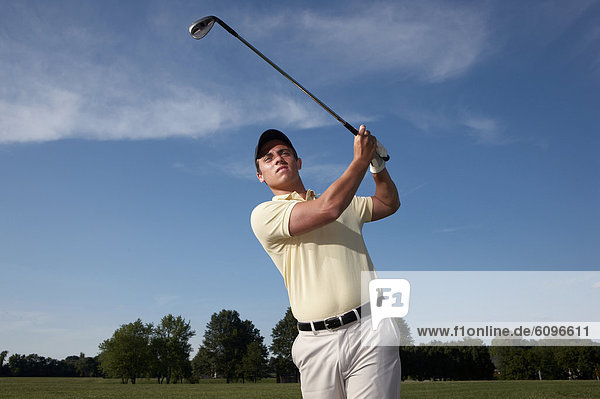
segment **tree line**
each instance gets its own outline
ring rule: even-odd
[[[99,369],[98,357],[87,357],[81,352],[79,356],[73,355],[61,360],[40,356],[36,354],[23,355],[19,354],[12,354],[9,358],[7,350],[0,353],[0,376],[31,377],[100,377],[102,374]]]
[[[538,342],[536,346],[495,346],[490,348],[491,353],[498,364],[498,378],[503,379],[593,379],[600,380],[600,346],[559,346],[540,346]],[[546,341],[544,345],[552,345],[552,341]]]
[[[124,383],[134,383],[140,378],[154,378],[159,384],[168,383],[196,382],[204,378],[222,378],[227,382],[255,382],[267,376],[274,377],[280,382],[299,382],[299,373],[291,358],[291,347],[297,335],[296,321],[289,307],[284,316],[271,331],[272,344],[267,348],[259,331],[250,320],[243,320],[236,310],[224,310],[213,314],[207,324],[202,343],[192,359],[190,340],[196,333],[182,316],[166,315],[158,324],[144,323],[139,319],[131,323],[121,325],[113,334],[99,345],[100,353],[97,357],[70,356],[62,361],[31,354],[27,356],[14,354],[9,357],[6,351],[0,353],[0,376],[39,376],[72,377],[78,376],[119,378]],[[403,379],[431,380],[543,379],[600,379],[600,346],[553,347],[549,346],[499,346],[469,345],[465,342],[455,342],[452,346],[424,345],[414,346],[410,331],[403,319],[397,319],[403,336],[400,348]]]
[[[400,353],[402,364],[403,379],[426,380],[482,380],[497,379],[512,380],[543,379],[550,380],[573,379],[593,379],[600,380],[600,344],[581,340],[578,346],[556,346],[556,341],[549,340],[529,341],[520,341],[518,346],[505,346],[507,342],[502,343],[495,340],[492,346],[485,346],[480,339],[464,339],[464,340],[442,344],[435,341],[428,345],[410,346],[400,346]]]
[[[421,345],[417,346],[400,346],[400,354],[403,379],[421,380],[490,380],[494,378],[495,366],[490,356],[489,347],[485,346],[452,346]]]

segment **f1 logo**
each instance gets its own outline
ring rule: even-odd
[[[372,330],[376,330],[381,320],[386,318],[403,317],[407,315],[409,309],[410,289],[410,283],[404,279],[374,279],[369,282],[369,288],[370,304],[372,319]]]

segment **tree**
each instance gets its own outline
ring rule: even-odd
[[[100,375],[98,368],[99,366],[97,359],[90,357],[86,357],[84,353],[80,353],[79,357],[74,361],[74,367],[77,372],[78,376],[83,377],[96,377]]]
[[[204,377],[214,377],[216,373],[216,366],[214,360],[214,354],[207,350],[204,346],[200,346],[197,353],[192,361],[192,367],[194,379],[198,380]]]
[[[149,368],[151,376],[157,378],[158,383],[161,385],[169,373],[168,352],[166,338],[158,334],[154,333],[151,338],[149,346],[150,356]],[[170,376],[168,382],[170,381]]]
[[[164,378],[168,384],[172,381],[180,381],[191,376],[191,367],[189,358],[192,348],[189,342],[190,338],[194,336],[196,332],[191,329],[190,323],[180,316],[175,317],[170,314],[162,318],[161,322],[154,331],[151,341],[150,346],[153,357],[151,363],[154,376],[158,378],[160,384]]]
[[[248,344],[246,352],[242,359],[241,368],[241,372],[245,379],[247,378],[256,383],[260,379],[265,376],[268,365],[267,356],[268,358],[268,351],[266,347],[262,342],[255,341]]]
[[[480,345],[478,346],[463,347],[468,354],[467,361],[468,359],[470,365],[469,372],[470,379],[479,380],[492,379],[495,371],[495,367],[491,359],[489,348],[486,346]]]
[[[215,366],[216,373],[225,377],[228,383],[243,376],[239,367],[247,350],[248,345],[252,342],[258,342],[262,344],[263,338],[260,334],[259,330],[255,328],[252,322],[248,320],[241,321],[238,311],[228,310],[222,310],[221,312],[212,314],[210,322],[207,325],[204,336],[203,345],[211,356]]]
[[[493,354],[499,358],[499,368],[501,379],[534,379],[538,376],[537,360],[531,351],[531,346],[503,346],[499,347],[493,347]]]
[[[149,370],[150,352],[149,343],[153,328],[152,324],[144,325],[140,319],[132,323],[125,324],[115,331],[112,338],[106,340],[99,345],[101,352],[99,356],[100,364],[101,369],[108,374],[116,377],[120,377],[123,383],[127,383],[129,379],[134,385],[138,376],[142,376]]]
[[[429,379],[454,380],[484,380],[493,378],[494,365],[491,361],[489,347],[483,345],[483,341],[476,339],[463,339],[462,341],[450,342],[443,345],[438,341],[432,341],[430,345],[410,346],[400,346],[400,352],[402,361],[403,379],[407,378],[419,380]]]
[[[28,368],[25,355],[21,355],[15,353],[9,357],[8,362],[8,367],[10,371],[10,376],[27,376]]]
[[[297,321],[294,317],[290,307],[288,307],[285,316],[276,325],[272,330],[272,342],[270,349],[274,356],[271,362],[275,370],[277,382],[282,382],[282,376],[293,376],[292,380],[296,382],[299,380],[299,372],[292,359],[291,349],[294,341],[298,334]]]
[[[600,346],[567,346],[560,348],[556,348],[556,360],[557,366],[562,372],[562,378],[585,379],[591,379],[596,378],[596,370],[600,370]]]
[[[8,358],[8,363],[3,366],[0,375],[6,376],[23,377],[76,377],[77,375],[74,364],[66,360],[57,360],[52,358],[40,356],[36,354],[23,355],[17,354],[13,354]]]
[[[395,321],[399,328],[400,332],[400,340],[399,345],[402,346],[410,346],[414,345],[414,341],[411,334],[410,329],[404,318],[393,318],[394,322]]]
[[[8,351],[4,350],[5,351],[0,352],[0,376],[4,376],[8,375],[9,371],[8,367],[6,366],[5,368],[4,364],[4,360],[5,361],[8,354]]]

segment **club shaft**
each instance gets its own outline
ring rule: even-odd
[[[290,81],[335,118],[354,135],[359,134],[356,128],[348,123],[324,103],[316,97],[308,90],[262,53],[242,37],[229,26],[221,20],[215,17],[216,22],[220,24],[227,31],[238,39],[249,48]]]

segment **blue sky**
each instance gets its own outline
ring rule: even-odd
[[[243,318],[252,320],[269,342],[271,329],[283,315],[288,304],[282,278],[250,231],[249,216],[254,206],[272,196],[269,189],[255,180],[252,153],[259,133],[268,128],[278,128],[289,134],[303,160],[303,181],[320,193],[342,172],[352,157],[352,138],[342,126],[219,26],[200,42],[189,38],[187,26],[200,17],[216,14],[355,126],[365,122],[393,156],[387,167],[398,186],[403,206],[394,217],[365,226],[364,235],[377,270],[599,270],[599,204],[600,1],[554,1],[410,2],[314,2],[6,1],[0,3],[0,347],[16,353],[33,353],[61,358],[82,351],[91,356],[120,324],[138,319],[154,323],[169,312],[187,318],[199,334],[193,341],[196,348],[211,314],[224,308],[238,310]],[[368,175],[358,194],[370,195],[374,187]]]

